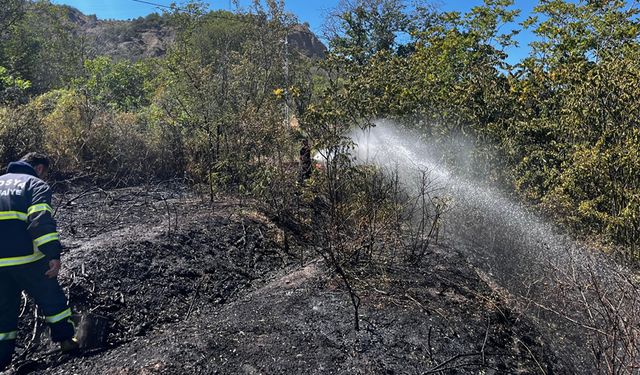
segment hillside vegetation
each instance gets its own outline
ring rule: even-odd
[[[511,0],[489,0],[465,14],[442,11],[422,1],[413,7],[403,0],[358,0],[341,4],[327,22],[328,50],[277,0],[255,1],[246,11],[209,11],[196,1],[133,21],[104,21],[44,0],[5,0],[0,11],[0,160],[4,165],[31,150],[44,150],[54,160],[52,184],[60,194],[79,194],[62,205],[91,200],[77,186],[91,186],[106,197],[101,204],[114,218],[104,225],[118,223],[123,213],[108,210],[118,199],[109,189],[140,187],[141,200],[158,216],[163,203],[169,223],[167,241],[194,258],[201,247],[187,248],[189,233],[171,243],[171,220],[179,221],[162,193],[154,205],[144,196],[164,183],[186,185],[212,203],[222,196],[233,196],[241,210],[247,201],[275,227],[273,252],[285,251],[287,267],[294,262],[290,240],[320,258],[348,297],[345,308],[355,333],[376,325],[360,319],[377,299],[364,297],[380,292],[390,307],[398,302],[379,286],[405,274],[435,285],[419,302],[410,293],[396,292],[418,312],[433,307],[441,328],[452,318],[424,300],[441,295],[455,283],[475,305],[490,304],[505,334],[497,344],[500,370],[511,371],[521,362],[527,371],[553,372],[553,354],[541,364],[537,359],[558,335],[568,344],[557,351],[562,367],[576,373],[634,373],[640,353],[637,307],[640,301],[637,277],[608,258],[636,267],[640,258],[640,31],[639,10],[626,0],[583,1],[541,0],[529,18],[515,29],[529,28],[537,35],[530,55],[511,65],[504,50],[515,45],[513,23],[519,13]],[[602,245],[611,256],[585,252],[583,264],[551,264],[541,277],[510,275],[526,286],[514,319],[498,305],[500,291],[489,274],[475,270],[442,247],[441,229],[450,200],[435,190],[428,169],[408,188],[398,173],[353,161],[351,132],[358,127],[366,130],[382,118],[401,125],[436,147],[447,170],[492,184],[556,222],[586,243]],[[479,312],[470,311],[475,325],[473,337],[485,341],[472,354],[483,361],[458,363],[466,355],[435,359],[430,347],[418,357],[415,368],[432,373],[486,369],[485,350],[492,321],[485,328]],[[489,242],[493,257],[515,255],[509,259],[546,259],[535,253],[519,258],[518,238],[496,245],[496,237],[457,247],[468,250]],[[461,275],[458,283],[422,279],[429,266]],[[305,139],[320,160],[308,177],[300,165],[305,159]],[[541,331],[512,337],[511,325],[525,321]],[[468,225],[453,221],[461,233],[473,228],[510,228],[478,221]],[[246,232],[233,245],[248,244],[244,216],[229,230]],[[76,224],[72,212],[66,219],[70,234],[94,222]],[[560,302],[556,306],[534,299],[536,291]],[[504,232],[502,237],[528,237],[524,220],[523,232]],[[213,230],[203,227],[197,237],[204,244]],[[454,312],[466,305],[445,300]],[[210,207],[190,196],[192,207]],[[455,333],[442,336],[456,345]],[[229,252],[224,262],[239,261]],[[479,278],[488,286],[475,288]],[[357,340],[350,350],[366,344]],[[142,255],[148,247],[136,244]],[[198,293],[199,285],[184,293]],[[98,292],[112,295],[107,286]]]

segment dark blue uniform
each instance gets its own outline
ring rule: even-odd
[[[49,267],[49,261],[60,258],[61,247],[51,207],[51,191],[47,183],[38,178],[32,166],[24,162],[9,163],[7,174],[0,176],[0,370],[9,364],[15,347],[21,291],[26,291],[36,302],[50,327],[53,341],[59,342],[71,339],[74,334],[74,328],[71,318],[71,311],[56,278],[48,278],[45,274]]]

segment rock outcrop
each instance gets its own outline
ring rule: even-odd
[[[130,20],[102,20],[93,15],[86,15],[74,8],[67,6],[63,6],[69,21],[77,27],[79,36],[86,39],[88,56],[108,55],[118,59],[125,59],[138,60],[142,58],[163,56],[175,38],[175,31],[168,23],[167,18],[155,13],[142,17]],[[310,58],[323,59],[327,49],[317,36],[304,24],[293,26],[288,38],[292,50],[296,50]]]

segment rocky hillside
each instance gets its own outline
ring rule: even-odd
[[[141,58],[163,56],[175,37],[175,32],[169,24],[167,18],[156,13],[130,20],[100,20],[94,15],[86,15],[72,7],[64,6],[64,10],[72,23],[77,26],[81,36],[86,39],[90,56],[107,55],[117,58],[137,60]],[[310,58],[319,59],[323,58],[326,51],[324,44],[310,31],[308,26],[303,24],[293,27],[289,35],[289,42],[293,49],[298,51]]]
[[[310,31],[309,27],[305,24],[295,26],[289,35],[289,42],[293,47],[307,56],[313,58],[323,58],[327,50],[326,46],[320,41],[314,33]]]

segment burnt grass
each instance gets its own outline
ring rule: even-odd
[[[97,344],[77,355],[61,355],[49,342],[40,318],[35,319],[32,303],[27,303],[21,317],[17,355],[10,373],[77,374],[442,374],[567,373],[572,370],[557,358],[551,338],[543,337],[529,318],[509,309],[509,303],[476,272],[456,249],[441,245],[433,246],[419,265],[399,261],[356,272],[355,285],[361,300],[361,331],[354,331],[352,306],[344,284],[314,251],[316,244],[306,242],[304,233],[279,225],[261,212],[254,203],[225,197],[211,202],[180,187],[155,186],[106,191],[95,189],[55,195],[54,204],[65,251],[60,281],[69,295],[75,313],[91,314],[105,324],[102,335],[96,335]]]

